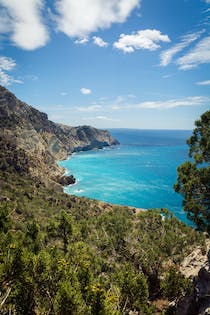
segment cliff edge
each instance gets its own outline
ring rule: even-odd
[[[60,177],[62,176],[63,170],[57,166],[56,161],[60,159],[64,159],[73,152],[78,151],[102,148],[106,146],[115,145],[119,142],[113,138],[107,130],[101,130],[88,126],[72,127],[55,123],[49,120],[47,114],[43,113],[31,106],[21,101],[13,94],[4,87],[0,86],[0,146],[5,149],[0,154],[0,167],[7,168],[12,168],[20,172],[25,172],[47,184],[60,182]]]

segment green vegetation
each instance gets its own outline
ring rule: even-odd
[[[136,213],[134,209],[123,207],[115,207],[87,199],[68,195],[48,188],[24,174],[20,175],[17,171],[11,172],[1,171],[0,182],[1,193],[0,216],[0,314],[61,314],[120,315],[135,311],[139,314],[165,314],[163,310],[158,313],[153,302],[159,299],[172,300],[183,296],[191,290],[192,284],[176,271],[181,261],[195,246],[200,245],[205,252],[205,241],[204,236],[181,223],[166,210],[141,211]]]
[[[210,111],[207,111],[202,115],[200,119],[195,122],[196,127],[193,132],[193,135],[189,138],[187,142],[189,146],[189,155],[194,161],[188,161],[179,166],[178,171],[178,177],[177,182],[174,186],[175,190],[183,195],[184,199],[183,203],[184,209],[187,212],[188,218],[194,221],[199,230],[204,231],[210,232],[210,169],[209,165],[210,161]]]
[[[205,235],[177,220],[171,213],[164,209],[143,211],[131,208],[114,206],[87,199],[64,194],[59,183],[59,171],[55,164],[56,153],[68,153],[76,138],[81,146],[90,149],[91,140],[99,148],[110,135],[87,127],[76,128],[61,127],[47,120],[47,116],[19,101],[5,89],[0,87],[2,99],[0,127],[1,131],[0,144],[0,314],[5,315],[157,315],[175,314],[177,300],[189,294],[194,290],[192,282],[184,277],[179,271],[180,264],[186,256],[198,247],[206,251]],[[179,175],[176,190],[184,195],[185,209],[201,230],[210,229],[209,218],[209,170],[205,163],[209,162],[209,111],[201,117],[189,142],[191,155],[196,162],[187,162],[179,168]],[[54,143],[52,153],[49,143]],[[176,302],[172,307],[170,301]],[[29,133],[31,139],[26,138]],[[115,143],[111,138],[111,143]]]

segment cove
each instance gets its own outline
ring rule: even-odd
[[[189,224],[185,213],[182,209],[182,197],[173,191],[173,186],[176,181],[176,170],[179,165],[188,159],[188,148],[186,144],[186,140],[190,135],[191,131],[151,130],[114,129],[110,130],[113,136],[117,138],[120,142],[120,146],[109,147],[102,150],[75,153],[67,160],[58,163],[66,169],[67,174],[73,174],[77,181],[75,185],[69,186],[64,189],[66,193],[79,196],[83,196],[115,204],[130,206],[147,209],[158,208],[166,208],[171,211],[181,220]]]

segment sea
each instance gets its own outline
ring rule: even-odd
[[[119,205],[123,205],[147,209],[166,208],[175,214],[175,216],[187,224],[190,224],[182,207],[182,196],[174,191],[173,186],[177,178],[177,168],[180,164],[189,159],[186,141],[190,136],[193,131],[185,130],[150,130],[128,129],[110,129],[111,135],[120,142],[120,145],[105,148],[101,150],[95,150],[75,153],[65,160],[58,163],[66,169],[66,174],[73,174],[76,179],[76,184],[64,188],[65,192],[72,195],[83,196]]]

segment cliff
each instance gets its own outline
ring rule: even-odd
[[[1,161],[3,158],[3,164],[14,168],[16,164],[16,170],[23,171],[31,174],[32,176],[40,179],[46,183],[59,182],[59,178],[63,171],[56,165],[56,161],[60,159],[65,159],[70,154],[75,151],[95,149],[107,146],[118,144],[118,141],[112,138],[109,132],[105,130],[99,130],[89,126],[72,127],[55,123],[49,120],[47,114],[43,113],[31,106],[21,101],[5,88],[0,86],[0,140],[1,146],[7,147],[8,156],[5,156],[5,149]]]
[[[81,197],[64,194],[61,186],[75,180],[71,177],[62,177],[62,170],[56,164],[56,160],[64,158],[73,151],[97,148],[118,143],[105,131],[101,131],[87,126],[75,128],[56,124],[48,120],[47,115],[20,101],[10,92],[0,86],[0,298],[0,315],[21,314],[86,314],[90,315],[101,314],[111,315],[130,314],[149,314],[204,315],[209,304],[210,284],[210,274],[204,255],[209,249],[205,236],[180,222],[167,210],[140,211],[129,207],[116,206]],[[197,275],[193,281],[183,276]],[[204,267],[197,273],[200,267]]]

